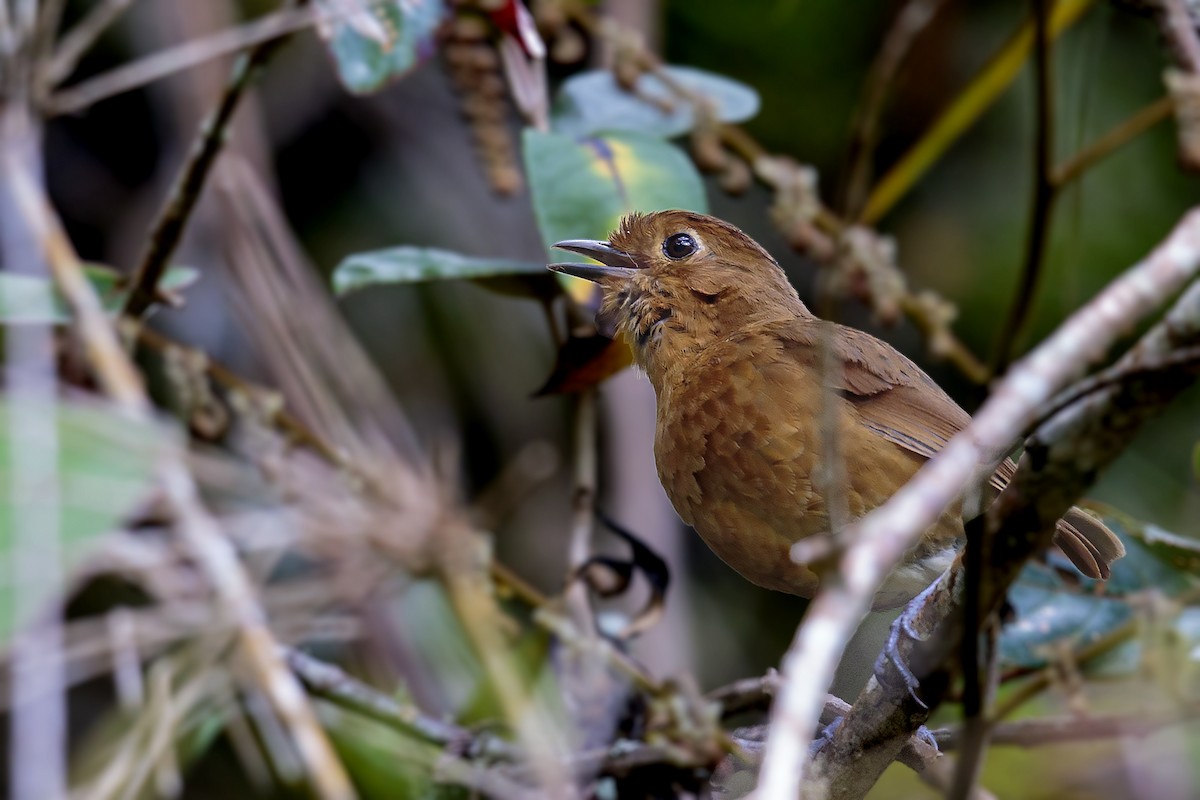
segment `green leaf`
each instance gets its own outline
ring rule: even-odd
[[[441,0],[319,0],[318,6],[327,12],[330,20],[321,30],[335,62],[340,80],[349,91],[359,94],[373,93],[409,71],[418,63],[431,55],[434,49],[434,34],[445,14],[446,4]]]
[[[65,324],[71,320],[70,310],[49,279],[0,271],[0,324],[26,323]],[[119,312],[128,294],[125,276],[106,266],[97,264],[84,264],[84,271],[107,312],[114,315]],[[168,269],[160,283],[160,290],[169,292],[182,290],[194,283],[198,276],[197,270],[189,267],[176,266]]]
[[[1196,570],[1200,560],[1200,548],[1195,540],[1173,534],[1113,512],[1104,514],[1104,522],[1120,537],[1126,548],[1126,555],[1113,564],[1111,577],[1103,582],[1081,579],[1068,581],[1058,572],[1045,565],[1033,564],[1027,566],[1010,592],[1009,600],[1016,611],[1016,621],[1003,629],[1000,639],[1000,656],[1008,666],[1039,667],[1045,665],[1059,644],[1064,642],[1077,649],[1123,625],[1131,618],[1133,610],[1126,598],[1152,589],[1169,597],[1189,590],[1197,584]],[[1099,666],[1107,675],[1139,663],[1141,650],[1139,646],[1132,650],[1125,648],[1120,657],[1109,655]],[[1070,571],[1064,556],[1052,555],[1050,562]]]
[[[548,249],[556,241],[571,238],[605,239],[624,215],[633,211],[646,212],[676,208],[705,212],[706,200],[700,175],[683,152],[667,142],[640,133],[616,133],[593,137],[575,137],[526,129],[523,135],[523,154],[540,234]],[[562,251],[550,251],[555,262],[579,257]]]
[[[464,797],[465,793],[452,787],[435,784],[441,750],[438,746],[388,727],[377,721],[319,700],[315,705],[321,722],[329,735],[340,757],[353,777],[357,788],[364,798],[384,798],[407,797],[417,798]]]
[[[1200,568],[1200,542],[1192,538],[1181,536],[1121,515],[1105,514],[1104,521],[1122,540],[1126,547],[1126,555],[1112,565],[1112,577],[1103,585],[1105,593],[1117,595],[1133,594],[1151,588],[1168,596],[1174,596],[1195,585]]]
[[[510,275],[546,275],[545,263],[492,258],[473,257],[438,249],[401,246],[347,256],[333,271],[332,281],[335,292],[340,295],[380,283],[408,283],[452,279],[476,279]]]
[[[597,70],[574,75],[563,84],[557,95],[552,125],[556,132],[577,136],[591,135],[603,131],[634,131],[661,137],[673,137],[689,131],[696,123],[693,103],[676,95],[657,75],[645,73],[638,80],[636,94],[623,90],[609,70]],[[724,122],[741,122],[754,116],[759,111],[760,101],[755,89],[723,76],[688,67],[671,66],[663,68],[669,78],[690,92],[703,97],[710,103],[717,119]]]
[[[1004,628],[1000,637],[999,651],[1002,665],[1031,668],[1043,666],[1055,655],[1058,647],[1065,643],[1076,649],[1094,641],[1128,620],[1133,612],[1128,604],[1116,598],[1077,593],[1058,575],[1044,565],[1032,564],[1027,566],[1009,594],[1009,601],[1016,613],[1016,620]]]
[[[40,525],[39,536],[56,537],[63,558],[62,569],[69,569],[100,535],[114,529],[150,489],[158,462],[181,444],[173,430],[157,422],[133,420],[100,407],[62,404],[47,407],[19,403],[0,397],[0,642],[6,641],[12,630],[24,620],[14,620],[14,591],[33,592],[37,588],[16,572],[17,561],[14,546],[18,525]],[[22,607],[29,608],[44,598],[25,598]]]

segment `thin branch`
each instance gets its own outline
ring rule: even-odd
[[[203,123],[187,161],[177,178],[148,238],[148,243],[132,279],[131,290],[122,310],[123,315],[138,317],[154,302],[158,284],[181,238],[187,222],[204,186],[208,174],[224,145],[227,129],[242,96],[262,66],[283,40],[274,39],[260,44],[241,56],[235,66],[215,109]]]
[[[861,216],[862,223],[873,224],[885,216],[937,161],[951,144],[956,141],[1011,84],[1022,68],[1034,44],[1033,21],[1027,19],[980,71],[920,138],[874,187]],[[1048,36],[1055,39],[1082,16],[1092,4],[1093,0],[1057,0],[1049,21]]]
[[[10,600],[3,612],[5,629],[12,629],[10,685],[2,688],[12,710],[7,721],[8,795],[16,800],[64,796],[67,783],[67,674],[60,603],[65,584],[63,573],[62,463],[64,448],[58,423],[59,388],[54,360],[55,335],[49,324],[5,326],[2,347],[5,408],[0,413],[0,434],[7,439],[0,471],[0,486],[6,497],[0,519],[5,545]],[[0,145],[5,155],[0,172],[0,263],[8,274],[24,274],[44,279],[52,270],[46,259],[44,238],[30,222],[30,194],[36,192],[43,158],[40,129],[24,103],[0,101]]]
[[[404,704],[394,698],[360,681],[336,666],[320,660],[294,648],[281,648],[282,653],[288,664],[311,694],[368,717],[397,730],[406,735],[415,736],[458,753],[464,753],[490,761],[499,760],[514,761],[518,756],[508,743],[498,737],[475,733],[452,723],[427,716],[414,706]]]
[[[1117,125],[1055,169],[1053,179],[1055,186],[1060,189],[1072,183],[1101,161],[1154,126],[1170,117],[1174,108],[1174,102],[1168,94],[1148,105]]]
[[[833,205],[847,219],[857,220],[864,206],[871,176],[871,167],[878,136],[878,128],[887,95],[903,62],[916,40],[937,14],[944,0],[908,0],[896,16],[871,66],[857,114],[852,129],[841,188]]]
[[[1078,382],[1065,392],[1054,398],[1049,407],[1042,411],[1032,427],[1039,426],[1070,406],[1091,394],[1115,386],[1120,383],[1135,378],[1146,378],[1158,373],[1183,370],[1200,366],[1200,346],[1183,348],[1136,364],[1118,364]]]
[[[30,230],[40,243],[54,279],[72,312],[72,320],[100,385],[121,407],[138,416],[147,413],[150,407],[145,395],[141,377],[124,352],[94,290],[84,274],[82,266],[57,217],[36,185],[26,166],[9,158],[5,165],[18,206]]]
[[[591,557],[597,486],[597,406],[595,390],[590,389],[578,394],[575,401],[574,438],[574,464],[570,534],[568,542],[568,570],[567,603],[575,624],[584,635],[594,635],[595,630],[585,581],[575,580],[575,576]]]
[[[1184,0],[1156,0],[1161,31],[1171,50],[1174,58],[1181,69],[1193,74],[1200,73],[1200,41],[1197,36],[1196,23],[1192,18]]]
[[[1051,543],[1057,521],[1101,470],[1121,452],[1141,426],[1196,381],[1194,369],[1136,378],[1089,396],[1040,427],[1028,441],[1014,479],[986,511],[984,591],[981,607],[986,611],[997,608],[1025,562]],[[879,665],[882,677],[865,687],[853,710],[817,758],[825,778],[835,787],[834,798],[857,797],[875,781],[910,735],[942,697],[958,669],[956,647],[966,631],[963,620],[961,567],[958,563],[913,604],[908,627],[901,631],[893,657]],[[1076,315],[1030,357],[1016,366],[999,390],[1008,390],[1009,426],[1044,402],[1047,374],[1035,366],[1049,367],[1055,354],[1058,375],[1096,355],[1086,338],[1109,335],[1135,322],[1154,297],[1170,294],[1177,278],[1193,279],[1200,262],[1200,212],[1190,212],[1169,239]],[[1193,281],[1162,320],[1119,360],[1128,365],[1159,357],[1173,349],[1200,344],[1200,281]],[[985,443],[990,439],[988,427],[1000,421],[1001,395],[990,399],[968,430]],[[896,674],[901,661],[920,679],[923,702],[921,706]],[[936,472],[937,457],[908,486]]]
[[[197,498],[194,482],[181,461],[174,458],[162,466],[161,480],[167,500],[176,512],[179,533],[213,584],[219,599],[239,627],[242,652],[258,684],[293,737],[318,793],[325,798],[353,798],[352,786],[293,675],[283,665],[250,580],[233,547]],[[31,228],[41,240],[57,284],[71,308],[99,383],[124,412],[134,417],[147,417],[151,409],[138,373],[126,355],[54,213],[37,192],[23,165],[7,164],[18,200]]]
[[[68,77],[74,71],[80,60],[95,44],[103,33],[133,4],[136,0],[101,0],[92,6],[78,23],[64,34],[52,56],[44,63],[41,79],[42,90],[47,91],[56,86]]]
[[[1074,743],[1124,737],[1143,738],[1166,728],[1193,722],[1200,717],[1200,705],[1192,704],[1145,714],[1070,715],[1055,717],[1027,719],[994,726],[991,736],[993,745],[1030,748],[1059,743]],[[945,729],[934,732],[934,739],[943,751],[955,750],[963,743],[959,729]]]
[[[212,583],[222,610],[238,625],[240,653],[259,687],[290,734],[303,761],[318,795],[329,800],[355,797],[356,793],[328,738],[321,727],[295,675],[287,669],[249,576],[240,561],[232,544],[200,502],[192,479],[180,462],[176,461],[165,466],[162,472],[162,486],[166,498],[177,515],[176,526],[183,541]]]
[[[361,480],[366,480],[368,476],[356,470],[342,451],[308,427],[284,407],[279,407],[273,414],[271,421],[293,441],[310,449],[331,465],[345,469]],[[212,381],[226,389],[241,392],[251,397],[269,391],[241,377],[220,362],[205,355],[203,366],[205,372]],[[188,351],[199,354],[199,351],[177,342],[145,326],[139,326],[137,333],[137,342],[159,354],[166,354],[173,349]]]
[[[260,47],[312,26],[323,18],[316,9],[305,8],[285,8],[243,25],[227,29],[139,59],[57,92],[46,99],[44,111],[48,117],[80,112],[105,99],[132,90],[211,60],[253,47]]]
[[[836,592],[818,592],[783,662],[783,688],[776,702],[760,787],[771,797],[795,796],[805,771],[804,742],[819,716],[820,702],[852,632],[868,609],[878,586],[917,539],[983,472],[979,466],[989,464],[1010,447],[1036,416],[1039,409],[1089,365],[1100,359],[1122,331],[1150,313],[1200,273],[1200,208],[1186,213],[1170,236],[1143,261],[1128,270],[1070,318],[1025,359],[1014,365],[964,431],[957,435],[887,502],[855,523],[847,539],[853,543],[840,561],[846,587]]]
[[[1052,55],[1049,28],[1050,0],[1033,0],[1032,7],[1034,22],[1035,142],[1034,170],[1029,225],[1023,264],[1015,295],[997,338],[991,372],[995,375],[1002,374],[1018,350],[1019,336],[1032,309],[1034,294],[1046,258],[1054,205],[1058,186],[1054,181],[1054,115]]]

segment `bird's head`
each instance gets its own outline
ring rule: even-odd
[[[687,211],[675,210],[626,216],[607,241],[568,240],[555,243],[555,247],[585,255],[600,263],[551,264],[552,270],[598,282],[605,291],[597,321],[604,333],[624,336],[632,346],[638,364],[649,372],[656,358],[695,349],[761,321],[808,314],[786,277],[770,254],[739,229],[714,217]]]

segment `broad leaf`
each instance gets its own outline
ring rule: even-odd
[[[335,292],[341,295],[379,283],[410,283],[450,279],[477,279],[511,275],[547,275],[545,263],[492,258],[473,257],[438,249],[400,246],[347,256],[334,270],[332,280]]]
[[[576,137],[526,130],[523,136],[523,154],[539,230],[553,261],[563,263],[579,256],[550,247],[559,240],[579,238],[606,239],[625,214],[678,208],[704,212],[707,208],[703,184],[692,163],[682,151],[663,140],[637,133],[618,133],[592,137]],[[558,366],[540,393],[575,391],[592,386],[630,363],[631,357],[625,344],[604,342],[602,347],[590,349],[581,359],[578,353],[560,354]],[[559,276],[578,302],[594,308],[598,303],[598,286],[576,278]]]
[[[23,323],[64,324],[70,321],[71,312],[49,279],[0,271],[0,324]],[[127,277],[103,265],[85,263],[84,272],[108,313],[116,314],[123,305],[128,294]],[[168,292],[182,290],[195,282],[198,274],[194,268],[177,266],[169,268],[160,283],[160,290]]]
[[[646,212],[676,208],[705,212],[706,204],[703,184],[692,163],[681,150],[657,138],[635,133],[617,133],[591,137],[577,137],[527,130],[523,134],[523,154],[530,185],[535,214],[541,235],[548,248],[556,241],[571,238],[605,239],[625,214],[634,211]],[[554,261],[568,261],[579,257],[562,251],[553,251]]]
[[[1035,564],[1027,566],[1008,596],[1016,615],[1015,621],[1005,627],[1000,638],[1000,655],[1002,663],[1008,666],[1039,667],[1049,662],[1063,645],[1074,651],[1092,642],[1128,620],[1133,612],[1128,603],[1115,598],[1073,592],[1060,577],[1044,566]]]
[[[441,0],[318,0],[318,5],[329,19],[320,28],[335,62],[340,80],[349,91],[359,94],[367,94],[377,91],[404,74],[434,52],[434,34],[446,12],[446,4]]]
[[[1000,656],[1008,666],[1037,667],[1044,666],[1064,643],[1074,652],[1131,620],[1133,610],[1126,597],[1152,589],[1171,597],[1196,586],[1197,542],[1111,514],[1106,514],[1103,521],[1122,538],[1127,554],[1113,564],[1110,580],[1103,582],[1086,580],[1068,581],[1058,572],[1044,565],[1034,564],[1027,566],[1010,592],[1009,599],[1016,613],[1015,621],[1003,629],[1000,640]],[[1141,646],[1123,647],[1119,656],[1107,657],[1101,667],[1106,674],[1136,665],[1140,659]],[[1064,569],[1071,570],[1062,557],[1052,557],[1052,564],[1061,561]]]
[[[33,525],[39,537],[55,537],[63,558],[62,569],[68,569],[98,536],[117,527],[122,518],[147,496],[158,462],[180,444],[172,430],[155,422],[132,420],[103,408],[62,403],[49,407],[20,404],[4,397],[0,402],[0,565],[0,642],[6,641],[14,627],[25,620],[14,620],[14,591],[37,592],[37,585],[16,571],[20,554],[14,551],[19,526]],[[47,599],[25,596],[23,606],[27,608]]]
[[[552,125],[555,131],[574,136],[592,135],[604,131],[634,131],[661,137],[672,137],[685,133],[695,125],[694,102],[678,96],[657,75],[646,73],[638,79],[636,92],[625,91],[608,70],[597,70],[575,75],[563,84],[556,99]],[[759,111],[760,99],[752,88],[723,76],[688,67],[669,66],[663,68],[669,79],[709,104],[716,119],[725,122],[741,122],[754,116]]]

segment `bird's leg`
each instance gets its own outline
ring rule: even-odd
[[[838,716],[821,730],[820,734],[809,744],[809,755],[810,759],[815,757],[826,745],[832,742],[834,736],[845,720],[844,716]]]
[[[929,707],[915,692],[919,686],[919,681],[905,662],[898,649],[902,633],[915,641],[923,641],[924,637],[920,635],[914,626],[916,616],[938,584],[937,579],[910,601],[891,626],[887,642],[876,663],[874,671],[877,680],[885,684],[889,681],[884,677],[889,660],[902,680],[910,696],[925,710]]]

